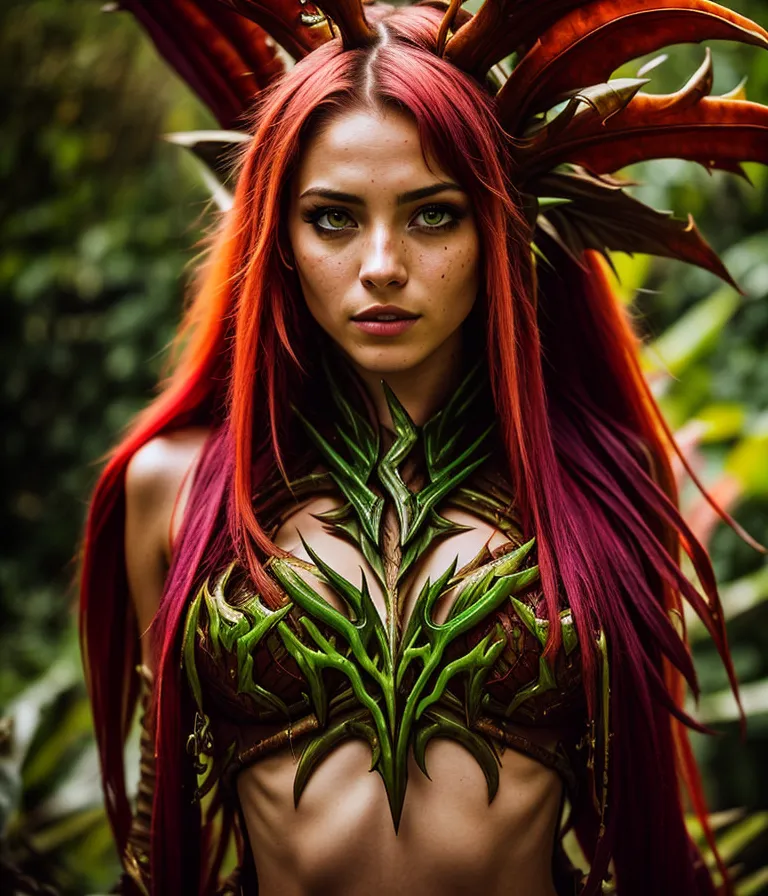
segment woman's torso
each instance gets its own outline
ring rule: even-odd
[[[267,501],[272,514],[271,538],[289,557],[272,574],[296,597],[294,574],[345,620],[356,617],[328,581],[329,569],[360,589],[363,571],[376,616],[364,648],[350,649],[350,640],[319,616],[293,609],[257,641],[248,639],[258,624],[230,614],[228,602],[222,618],[212,603],[198,602],[187,666],[194,665],[204,714],[211,722],[216,775],[223,769],[231,775],[246,825],[262,894],[457,893],[468,892],[554,894],[550,864],[563,793],[563,773],[529,754],[539,746],[552,758],[560,741],[576,744],[582,724],[577,650],[571,637],[553,662],[542,661],[547,616],[531,559],[511,516],[498,512],[504,490],[489,458],[433,506],[454,529],[431,539],[420,533],[426,549],[416,552],[408,573],[395,582],[409,549],[399,545],[403,518],[394,501],[384,501],[379,525],[381,566],[377,575],[361,549],[361,534],[349,538],[350,514],[339,521],[340,508],[350,507],[337,481],[329,482],[327,456],[311,473],[325,485]],[[472,582],[479,597],[517,576],[521,582],[507,596],[439,650],[443,655],[425,686],[421,673],[451,620],[457,621],[456,598]],[[242,672],[246,657],[250,681],[293,708],[287,736],[275,750],[259,750],[278,731],[286,733],[286,721],[245,688]],[[417,452],[403,454],[396,466],[401,482],[418,495],[435,479]],[[392,725],[378,730],[350,683],[353,677],[385,709],[394,707]],[[368,675],[366,662],[398,679],[406,638],[417,653],[387,702],[386,688]],[[300,659],[317,655],[327,710],[323,719]],[[426,582],[436,583],[454,565],[454,574],[420,625]],[[258,598],[233,580],[218,593],[238,608]],[[318,752],[323,733],[349,719],[359,726]],[[498,724],[521,749],[506,749],[488,733]],[[374,772],[371,763],[389,748],[403,760],[380,758]],[[560,617],[570,635],[573,629],[566,607]],[[225,620],[238,639],[221,637]],[[486,494],[474,513],[472,496]],[[397,604],[387,613],[385,593]],[[320,756],[311,764],[304,760],[313,750]],[[346,659],[359,669],[344,673]],[[416,761],[419,742],[425,771]],[[307,717],[315,726],[302,736]],[[491,658],[485,665],[477,659],[484,653]],[[322,578],[319,560],[328,565]]]

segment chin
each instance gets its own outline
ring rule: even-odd
[[[345,353],[357,367],[367,372],[383,375],[390,374],[399,374],[419,367],[430,354],[430,351],[422,349],[418,350],[413,347],[399,346],[374,346],[362,347],[358,345],[348,348],[342,346]]]

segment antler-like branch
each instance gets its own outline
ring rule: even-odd
[[[275,39],[294,59],[300,59],[333,37],[328,21],[315,5],[307,0],[215,0],[225,4],[256,23]]]
[[[334,28],[339,30],[345,50],[369,44],[375,37],[376,31],[367,20],[364,12],[362,0],[324,0],[315,4],[305,0],[221,0],[226,4],[256,22],[273,36],[292,55],[298,59],[335,36]]]
[[[572,11],[546,31],[519,63],[497,97],[498,114],[508,131],[514,135],[531,114],[546,110],[577,89],[605,82],[618,67],[627,61],[657,50],[673,43],[694,42],[710,39],[729,39],[768,48],[768,32],[750,20],[708,0],[603,0]]]
[[[345,49],[352,49],[370,44],[376,35],[376,31],[367,20],[361,0],[318,0],[318,4],[338,29]]]
[[[516,178],[520,185],[566,162],[577,164],[596,174],[611,173],[636,162],[660,158],[679,158],[697,162],[710,169],[717,168],[741,174],[740,163],[747,161],[768,162],[768,107],[738,99],[709,96],[712,80],[710,55],[708,51],[704,63],[683,89],[671,95],[647,95],[638,92],[646,81],[629,79],[613,81],[579,92],[553,121],[542,124],[524,140],[519,142],[514,154],[519,167]]]
[[[217,0],[121,0],[119,7],[132,13],[149,34],[159,51],[208,106],[224,127],[232,127],[258,92],[285,69],[281,60],[277,55],[274,42],[262,28],[225,7]]]

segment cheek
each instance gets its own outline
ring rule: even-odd
[[[478,291],[480,259],[479,244],[476,237],[470,237],[457,244],[441,243],[438,251],[430,253],[429,258],[425,258],[424,277],[429,281],[435,305],[452,318],[466,316],[474,303]]]
[[[329,251],[322,245],[318,246],[316,241],[298,240],[293,245],[295,264],[305,298],[311,309],[328,313],[340,306],[339,298],[343,295],[350,276],[350,267],[349,262],[342,253]]]

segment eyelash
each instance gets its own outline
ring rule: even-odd
[[[453,218],[443,224],[431,226],[420,226],[416,228],[422,232],[431,233],[444,232],[456,228],[465,216],[465,210],[447,203],[440,204],[430,204],[419,209],[414,218],[422,214],[433,211],[446,212]],[[346,227],[340,228],[330,228],[321,226],[318,222],[324,215],[335,212],[340,212],[352,220],[352,216],[346,208],[330,206],[317,206],[307,212],[303,219],[312,224],[318,234],[324,237],[329,237],[348,232],[351,228]]]

